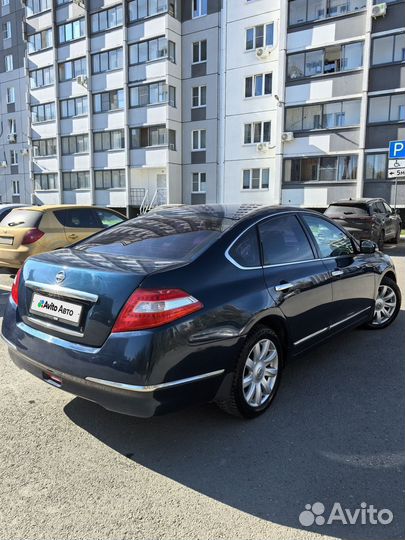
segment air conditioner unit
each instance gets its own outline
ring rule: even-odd
[[[379,3],[381,4],[377,4],[372,7],[372,17],[376,18],[381,16],[385,16],[387,11],[387,4],[385,3]]]
[[[27,148],[22,148],[20,151],[21,155],[23,155],[24,156],[29,154],[29,149]]]
[[[85,8],[85,1],[83,0],[73,0],[73,3],[77,5],[82,8]]]
[[[76,82],[82,86],[83,86],[87,87],[88,77],[84,75],[80,75],[75,78]]]
[[[7,162],[3,160],[3,161],[0,162],[0,167],[3,168],[7,168]]]
[[[259,59],[265,59],[270,55],[271,49],[267,47],[260,47],[256,49],[256,57]]]
[[[256,148],[258,152],[263,152],[261,153],[267,152],[270,148],[270,144],[266,142],[262,142],[264,143],[258,143]]]
[[[294,140],[294,133],[292,132],[283,132],[281,136],[281,141],[284,142],[290,142]]]
[[[15,143],[16,141],[16,135],[13,133],[11,133],[7,135],[7,141],[10,143]]]

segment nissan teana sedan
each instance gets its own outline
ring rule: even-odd
[[[98,403],[107,409],[135,416],[148,417],[198,402],[216,401],[227,412],[247,418],[257,417],[269,407],[279,387],[283,368],[287,359],[300,354],[336,334],[361,325],[374,330],[384,329],[396,319],[401,299],[392,261],[369,240],[358,243],[339,226],[318,213],[289,207],[267,207],[206,205],[165,208],[114,226],[66,249],[30,257],[17,274],[5,315],[2,329],[11,357],[17,365],[49,384]]]

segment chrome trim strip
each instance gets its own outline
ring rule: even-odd
[[[88,355],[95,355],[100,351],[100,347],[94,347],[67,340],[60,337],[55,336],[41,329],[35,328],[21,321],[17,323],[17,327],[23,332],[35,338],[64,348],[68,347],[70,351],[84,353]]]
[[[365,312],[371,309],[371,306],[368,307],[363,309],[349,316],[342,320],[332,324],[330,327],[331,329],[336,327],[340,325]]]
[[[281,284],[277,285],[274,287],[276,292],[282,292],[287,291],[294,287],[295,286],[291,283],[283,283],[285,284]]]
[[[62,327],[34,317],[28,316],[27,319],[29,321],[49,329],[52,330],[65,334],[76,337],[84,337],[84,333]]]
[[[325,327],[320,330],[313,333],[295,342],[294,341],[294,346],[296,346],[312,338],[325,332],[329,330],[329,327]]]
[[[144,386],[132,385],[90,377],[86,377],[85,380],[91,382],[128,391],[144,393],[153,392],[157,390],[174,387],[221,375],[226,370],[223,369],[203,374],[165,383],[155,384],[157,385]]]
[[[53,294],[67,298],[81,300],[96,303],[98,299],[98,295],[95,294],[68,288],[62,287],[58,285],[45,284],[29,280],[25,281],[25,286],[35,291]]]

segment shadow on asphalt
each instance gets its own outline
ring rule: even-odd
[[[220,502],[266,520],[291,527],[349,539],[400,539],[404,538],[403,491],[404,412],[403,373],[405,311],[401,311],[397,321],[385,331],[356,330],[333,339],[306,356],[288,363],[278,396],[268,413],[253,421],[242,421],[226,415],[211,404],[170,415],[146,420],[123,416],[107,411],[95,404],[75,397],[65,408],[65,413],[73,422],[116,451],[137,463]],[[304,528],[297,519],[305,504],[321,501],[329,513],[335,501],[354,511],[363,502],[391,510],[395,517],[391,525],[344,525],[340,523]]]

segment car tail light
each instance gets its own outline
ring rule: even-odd
[[[22,270],[22,268],[20,268],[17,273],[14,280],[11,291],[11,296],[16,305],[18,305],[19,293],[18,295],[20,281]]]
[[[178,289],[139,289],[134,292],[125,305],[118,318],[112,330],[113,333],[139,330],[158,327],[186,316],[203,308],[203,304],[188,293]]]
[[[33,228],[26,232],[23,238],[22,243],[24,245],[31,244],[39,240],[44,234],[45,233],[36,228]]]

